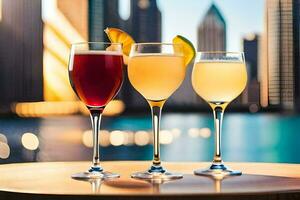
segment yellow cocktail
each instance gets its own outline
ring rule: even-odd
[[[154,102],[164,101],[171,96],[174,91],[180,86],[185,76],[186,68],[184,65],[184,60],[182,55],[170,54],[155,53],[151,54],[144,54],[131,56],[129,60],[128,69],[128,73],[129,79],[134,88],[141,94],[149,101],[156,101]]]
[[[204,170],[200,169],[193,172],[197,175],[208,175],[216,177],[221,177],[229,175],[241,175],[241,171],[235,171],[231,170],[224,165],[221,156],[221,138],[223,114],[225,109],[229,103],[242,93],[247,83],[247,73],[244,58],[244,54],[240,52],[235,53],[229,52],[200,52],[197,56],[192,73],[192,85],[197,94],[205,100],[210,105],[213,110],[215,127],[215,152],[212,164],[208,169]]]
[[[134,173],[131,177],[141,179],[156,180],[158,179],[162,181],[183,178],[182,174],[172,173],[168,172],[161,166],[160,155],[159,135],[160,125],[161,110],[167,99],[171,96],[184,80],[186,68],[183,48],[181,44],[144,43],[140,43],[132,46],[128,62],[128,73],[129,79],[133,87],[146,99],[150,106],[152,111],[153,133],[154,137],[153,142],[154,149],[153,164],[147,171]]]
[[[247,76],[245,64],[243,62],[221,61],[198,61],[194,66],[192,76],[192,84],[195,91],[200,96],[209,103],[229,103],[239,95],[244,89],[246,85],[247,81]]]
[[[161,110],[167,99],[171,96],[184,80],[186,67],[194,58],[195,54],[195,50],[191,42],[183,36],[178,35],[173,38],[172,43],[135,43],[132,37],[122,30],[114,28],[107,28],[105,31],[111,42],[119,42],[123,44],[123,51],[125,64],[128,62],[128,73],[129,79],[134,88],[147,100],[151,108],[153,128],[153,144],[154,148],[153,155],[153,165],[147,170],[142,172],[132,173],[131,178],[143,179],[160,183],[169,180],[182,178],[183,174],[172,173],[168,172],[161,166],[159,137],[160,125]],[[130,52],[128,51],[131,46]]]

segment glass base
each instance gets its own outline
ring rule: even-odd
[[[100,167],[91,167],[89,170],[89,171],[77,173],[70,176],[74,179],[80,180],[97,179],[109,179],[118,178],[121,176],[118,174],[105,171]]]
[[[167,172],[163,167],[159,166],[155,166],[153,165],[148,171],[140,172],[133,173],[131,176],[133,178],[140,179],[153,182],[158,182],[156,181],[162,182],[172,180],[179,179],[183,178],[183,175],[178,173]]]
[[[236,171],[232,170],[224,165],[223,163],[214,163],[207,169],[199,169],[194,171],[195,176],[196,175],[209,176],[219,177],[232,176],[237,176],[242,175],[242,172],[240,171]]]

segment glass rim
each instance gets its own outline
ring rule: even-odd
[[[101,42],[94,41],[90,42],[79,42],[71,43],[72,46],[82,45],[89,44],[97,44],[112,45],[122,45],[120,46],[124,45],[122,43],[110,42]]]
[[[171,46],[175,46],[173,45],[178,46],[183,46],[183,44],[175,43],[177,44],[172,43],[160,42],[142,42],[140,43],[133,43],[132,46],[148,45],[164,45],[168,46],[166,45]]]
[[[225,53],[234,54],[244,54],[244,52],[242,51],[197,51],[196,54],[220,54],[224,53],[225,55]]]

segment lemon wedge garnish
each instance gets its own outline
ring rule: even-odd
[[[123,48],[123,55],[124,53],[127,57],[129,55],[131,47],[132,44],[135,43],[135,42],[131,36],[127,33],[117,28],[106,28],[104,31],[107,35],[109,39],[112,43],[121,43]]]
[[[186,66],[193,60],[196,54],[196,53],[195,49],[193,45],[189,40],[184,37],[180,35],[177,35],[177,36],[173,38],[173,44],[182,44],[183,48],[184,60]]]

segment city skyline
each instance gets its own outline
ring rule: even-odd
[[[26,21],[26,17],[21,17],[25,20],[23,24],[32,23],[36,20],[40,22],[43,15],[43,26],[37,23],[30,25],[38,30],[38,36],[42,39],[34,41],[40,48],[38,53],[43,53],[39,57],[43,69],[39,68],[36,64],[32,65],[24,59],[20,59],[17,67],[12,67],[13,62],[4,66],[8,68],[13,68],[16,72],[21,70],[23,74],[21,84],[14,84],[15,78],[8,79],[16,88],[7,87],[2,85],[3,93],[9,93],[1,100],[10,102],[43,101],[73,101],[77,99],[69,84],[67,69],[70,43],[81,41],[103,41],[108,39],[103,31],[107,27],[117,27],[126,31],[140,42],[151,41],[163,41],[164,23],[164,11],[158,0],[132,0],[131,7],[132,12],[127,20],[120,19],[118,11],[120,6],[120,0],[86,0],[70,9],[71,1],[59,0],[50,2],[43,1],[41,9],[36,8],[35,17],[34,21]],[[294,109],[299,97],[299,76],[299,54],[299,14],[297,9],[299,2],[295,0],[276,0],[277,4],[271,8],[267,0],[264,21],[265,28],[263,33],[253,35],[252,31],[240,39],[240,45],[245,51],[247,66],[249,74],[249,80],[247,89],[232,105],[237,108],[245,108],[251,104],[258,104],[257,99],[261,98],[261,105],[264,107],[268,106],[270,96],[270,106],[289,110]],[[186,72],[186,78],[181,86],[168,101],[168,105],[176,110],[184,107],[204,109],[206,105],[195,93],[191,86],[190,79],[192,68],[191,63]],[[127,107],[141,107],[146,109],[144,100],[133,88],[125,76],[123,88],[118,97],[124,101]],[[201,14],[211,17],[211,13],[215,13],[212,18],[217,20],[211,24],[223,22],[224,30],[221,35],[228,35],[226,30],[230,23],[222,6],[213,6],[217,1],[208,1],[212,4]],[[1,25],[5,28],[8,23],[13,27],[14,23],[8,20],[11,15],[17,19],[22,15],[7,14],[4,10]],[[8,0],[4,0],[3,5],[4,9],[8,4],[10,9],[17,8],[23,10],[22,3],[7,4]],[[41,82],[35,87],[31,86],[33,79]],[[202,18],[197,25],[201,27],[201,22],[206,22],[206,18]],[[28,32],[28,27],[22,27],[22,33]],[[38,73],[30,73],[34,68],[39,69]],[[14,34],[9,34],[3,39],[14,36]],[[34,52],[27,51],[29,58]],[[215,41],[219,40],[210,38],[204,40]],[[12,27],[13,32],[19,32]],[[207,27],[211,23],[204,23]],[[206,35],[200,32],[201,37]],[[281,72],[276,75],[276,70]],[[25,42],[30,42],[30,38]],[[7,73],[7,68],[3,71]],[[30,90],[25,88],[30,86]],[[223,43],[227,43],[226,39]]]
[[[197,44],[197,27],[203,18],[206,12],[213,2],[221,11],[225,19],[228,23],[227,30],[227,51],[241,51],[242,47],[241,42],[243,37],[249,33],[261,33],[263,29],[264,5],[264,1],[260,0],[243,1],[229,0],[204,0],[200,1],[190,0],[183,1],[177,0],[157,0],[157,5],[162,14],[162,41],[167,42],[171,42],[173,37],[177,34],[180,34],[186,37],[193,43],[196,48]],[[121,4],[119,11],[121,17],[126,19],[129,13],[128,4],[128,0],[120,0]],[[246,19],[247,23],[244,23]]]

